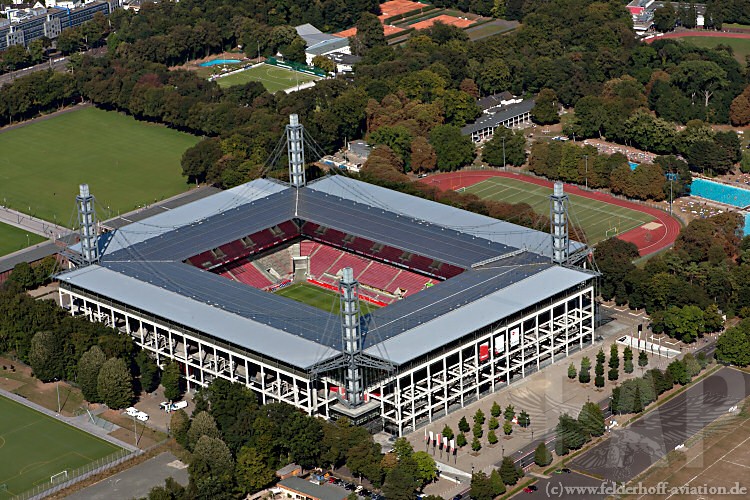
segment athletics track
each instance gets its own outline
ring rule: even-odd
[[[585,191],[575,185],[565,184],[565,192],[645,213],[653,217],[653,222],[660,224],[658,228],[647,229],[642,226],[618,235],[620,239],[634,243],[638,248],[641,256],[649,255],[672,245],[680,232],[681,226],[677,219],[658,209],[615,198],[611,194],[594,191]],[[469,171],[467,172],[454,172],[438,174],[421,179],[421,181],[437,187],[442,190],[455,190],[461,187],[467,187],[492,177],[501,177],[510,178],[549,188],[553,188],[553,182],[547,180],[509,172],[491,171]]]
[[[685,31],[687,32],[669,33],[644,39],[643,41],[648,44],[661,39],[671,39],[689,37],[710,37],[723,38],[746,39],[750,39],[750,33],[723,32],[709,31]]]

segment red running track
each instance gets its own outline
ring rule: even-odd
[[[653,221],[662,224],[659,228],[651,230],[646,229],[642,226],[618,235],[620,239],[634,243],[638,247],[640,256],[649,255],[672,245],[679,234],[681,226],[677,219],[658,209],[615,198],[609,193],[586,191],[575,185],[565,184],[565,192],[638,211],[653,216]],[[455,189],[462,187],[467,187],[492,177],[501,177],[510,178],[549,188],[553,188],[553,182],[547,180],[509,172],[489,171],[470,171],[468,172],[454,172],[438,174],[424,178],[420,181],[437,186],[440,190]]]
[[[688,32],[668,33],[661,36],[645,39],[644,42],[648,44],[661,39],[669,39],[689,37],[708,37],[725,38],[746,39],[750,39],[750,33],[744,33],[705,31],[686,31]]]

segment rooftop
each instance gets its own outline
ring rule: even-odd
[[[480,130],[492,127],[496,127],[505,121],[524,114],[531,111],[535,103],[534,99],[527,99],[517,103],[491,108],[491,112],[485,111],[473,124],[468,124],[461,128],[462,134],[468,135]]]
[[[348,491],[343,489],[327,485],[319,485],[295,476],[283,480],[278,483],[279,486],[285,488],[301,493],[308,497],[318,500],[342,500],[348,497]]]

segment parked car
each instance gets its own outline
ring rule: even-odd
[[[160,408],[161,409],[165,411],[169,411],[170,407],[170,403],[167,401],[163,401],[165,402],[161,402],[159,406]]]
[[[524,488],[523,487],[523,492],[528,493],[532,493],[535,491],[537,491],[537,486],[533,485],[529,485]]]
[[[125,414],[127,414],[129,416],[136,416],[139,412],[139,410],[137,408],[133,407],[129,407],[125,409]]]
[[[140,411],[138,411],[135,416],[138,420],[142,421],[146,421],[149,419],[149,415],[147,413]]]

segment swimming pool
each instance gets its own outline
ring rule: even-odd
[[[747,213],[745,216],[744,235],[746,236],[750,236],[750,213]]]
[[[631,171],[633,171],[637,168],[639,164],[634,162],[628,162],[630,167]]]
[[[691,194],[711,200],[742,208],[746,207],[750,205],[750,190],[703,179],[693,179],[691,187]]]
[[[216,65],[231,64],[236,64],[241,62],[240,60],[232,59],[216,59],[208,61],[199,64],[199,66],[203,67],[207,67]]]

